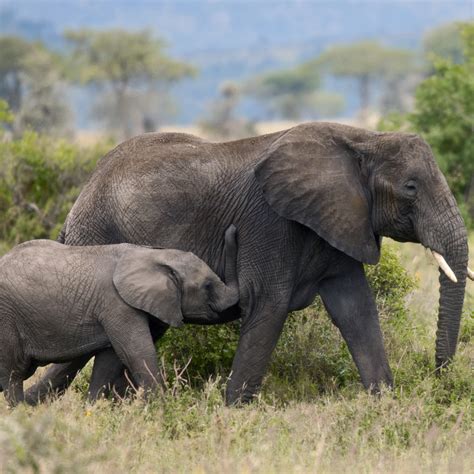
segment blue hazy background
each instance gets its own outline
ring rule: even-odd
[[[197,77],[183,81],[173,87],[173,95],[178,107],[172,123],[189,124],[200,119],[207,111],[210,103],[219,95],[219,85],[228,80],[242,81],[264,72],[287,67],[316,56],[329,45],[367,39],[376,39],[387,45],[402,47],[414,50],[419,48],[424,34],[438,25],[457,20],[465,21],[473,18],[473,2],[469,1],[296,1],[274,1],[264,0],[242,1],[161,1],[139,0],[92,1],[87,0],[0,0],[0,33],[20,35],[32,40],[41,40],[52,49],[61,50],[66,45],[62,34],[64,30],[86,27],[99,29],[120,28],[135,30],[146,28],[167,41],[167,52],[174,57],[191,63],[199,69]],[[90,128],[96,126],[90,117],[87,95],[91,91],[74,89],[71,93],[77,128]],[[344,116],[353,116],[357,107],[357,96],[354,84],[349,81],[331,80],[327,87],[345,96]],[[251,120],[257,121],[266,119],[265,107],[255,101],[243,100],[239,111]]]

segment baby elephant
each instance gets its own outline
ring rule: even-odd
[[[138,385],[148,391],[154,389],[160,381],[157,358],[149,327],[149,317],[154,317],[168,325],[176,327],[186,322],[211,321],[218,318],[218,313],[236,304],[239,298],[236,265],[237,251],[235,226],[230,226],[225,233],[225,283],[201,260],[192,253],[169,249],[156,249],[125,244],[83,247],[69,246],[46,240],[32,241],[19,245],[0,259],[0,383],[11,406],[24,400],[23,381],[31,375],[38,366],[53,362],[62,362],[112,346]]]

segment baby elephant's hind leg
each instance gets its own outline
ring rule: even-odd
[[[109,338],[111,344],[117,355],[125,366],[129,369],[135,382],[148,393],[155,390],[163,384],[159,372],[156,352],[150,331],[147,316],[137,311],[130,308],[122,314],[117,314],[113,317],[104,319],[102,323]]]
[[[15,406],[24,401],[23,382],[26,378],[28,370],[31,366],[31,362],[24,354],[21,346],[16,339],[13,338],[9,341],[2,341],[2,351],[0,355],[0,385],[3,389],[6,400],[10,406]]]

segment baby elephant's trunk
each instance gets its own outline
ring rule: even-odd
[[[239,301],[239,291],[237,271],[237,231],[235,226],[231,225],[226,231],[225,236],[225,284],[222,284],[219,288],[216,301],[211,305],[213,310],[217,312],[221,312],[234,305]]]

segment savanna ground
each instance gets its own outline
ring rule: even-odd
[[[346,348],[318,302],[308,309],[291,316],[276,350],[262,393],[252,405],[241,408],[226,408],[223,398],[224,383],[236,338],[236,328],[186,328],[167,337],[159,347],[169,388],[166,393],[146,405],[138,399],[115,402],[103,400],[91,407],[85,399],[87,372],[80,376],[66,395],[35,408],[22,406],[10,411],[3,398],[0,402],[0,472],[246,472],[474,472],[473,381],[474,284],[469,281],[458,352],[453,366],[438,378],[434,373],[434,339],[438,292],[437,269],[421,246],[385,242],[383,260],[378,268],[369,268],[371,282],[377,296],[387,349],[397,387],[376,398],[364,393]],[[189,355],[195,355],[188,367],[184,368]],[[474,249],[474,233],[469,241]],[[401,267],[407,268],[411,277]]]

